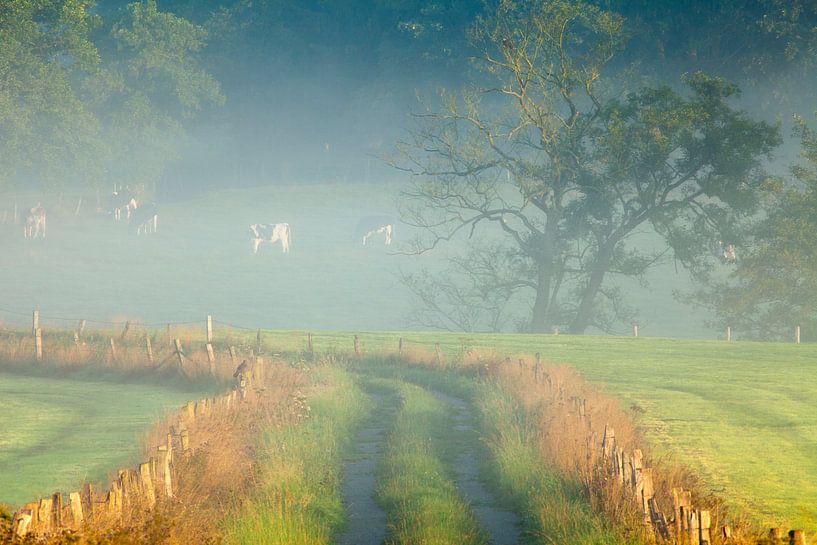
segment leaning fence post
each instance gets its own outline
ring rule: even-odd
[[[114,338],[112,337],[111,336],[110,341],[111,357],[113,362],[115,362],[118,360],[117,355],[117,350]]]
[[[35,339],[35,356],[37,361],[42,361],[43,357],[42,329],[38,327],[34,331]]]
[[[212,344],[213,340],[213,320],[212,315],[208,314],[206,318],[206,344]]]

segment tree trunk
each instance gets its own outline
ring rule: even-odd
[[[589,280],[583,291],[580,303],[575,316],[569,327],[570,334],[583,334],[588,327],[593,316],[594,304],[597,295],[603,283],[604,278],[610,266],[615,246],[614,242],[609,242],[602,247],[597,255]]]
[[[535,300],[532,311],[532,316],[530,329],[532,333],[547,333],[550,325],[549,309],[550,299],[550,294],[551,274],[547,264],[540,264]]]

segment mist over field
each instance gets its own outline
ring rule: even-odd
[[[808,303],[787,318],[779,309],[800,298],[787,293],[783,277],[770,303],[751,294],[752,278],[782,260],[767,249],[800,244],[769,238],[785,229],[761,222],[785,207],[785,190],[802,191],[811,182],[790,172],[809,143],[813,103],[810,39],[799,31],[814,22],[812,6],[788,13],[772,0],[750,8],[660,5],[643,2],[588,3],[426,2],[257,2],[116,1],[82,2],[72,14],[58,2],[23,3],[2,22],[3,58],[0,116],[0,221],[1,321],[23,324],[34,307],[47,319],[153,323],[199,321],[207,313],[236,326],[307,329],[429,329],[630,334],[637,322],[643,335],[718,338],[729,323],[739,338],[776,338],[815,317]],[[145,235],[114,215],[126,193],[139,205],[157,206],[158,232]],[[291,253],[283,254],[280,242],[263,244],[253,256],[250,225],[285,223],[291,227]],[[372,215],[393,217],[394,245],[378,233],[363,247],[359,224]],[[541,26],[562,17],[574,35],[550,44]],[[25,226],[39,203],[47,218],[46,238]],[[541,77],[568,57],[562,76]],[[784,275],[802,276],[805,265],[798,260]],[[770,331],[758,327],[758,314],[769,313]]]

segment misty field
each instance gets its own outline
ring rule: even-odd
[[[1,308],[21,315],[0,312],[0,322],[26,324],[32,308],[39,306],[45,327],[64,327],[78,319],[123,322],[127,319],[157,324],[179,321],[200,321],[207,314],[214,314],[216,320],[243,326],[287,329],[366,330],[424,329],[409,318],[414,304],[406,287],[400,282],[401,272],[411,272],[423,267],[440,271],[448,254],[465,249],[463,242],[419,256],[400,255],[401,247],[414,235],[409,227],[398,223],[394,235],[395,243],[387,249],[379,238],[364,248],[355,233],[355,225],[364,216],[382,214],[396,216],[399,187],[393,184],[347,185],[323,183],[216,191],[173,202],[159,202],[159,234],[139,237],[128,234],[127,224],[93,212],[95,197],[86,194],[79,216],[73,215],[78,197],[63,197],[61,209],[49,200],[48,238],[27,240],[9,225],[0,225],[0,285],[4,286]],[[650,285],[640,286],[634,281],[624,284],[631,305],[639,309],[642,335],[715,338],[721,333],[706,326],[706,315],[673,299],[672,291],[691,287],[683,270],[676,271],[672,263],[664,263],[647,276]],[[292,250],[284,256],[279,245],[264,246],[253,256],[248,231],[250,223],[288,222],[292,230]],[[0,207],[10,210],[15,201],[22,207],[41,200],[41,196],[20,194],[2,197]],[[630,325],[620,325],[618,333],[626,333]],[[520,308],[523,315],[528,303],[522,302]],[[51,316],[67,320],[47,320]]]
[[[61,490],[74,490],[85,481],[94,483],[103,480],[109,472],[134,460],[139,453],[139,444],[149,426],[158,420],[169,409],[178,407],[196,394],[150,384],[131,384],[97,381],[90,375],[79,378],[51,378],[44,376],[27,376],[0,371],[0,467],[0,503],[18,504]]]

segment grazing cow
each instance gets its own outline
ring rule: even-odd
[[[139,206],[135,196],[127,186],[115,191],[108,197],[108,205],[109,213],[112,214],[117,221],[121,219],[122,212],[124,209],[126,215],[126,219],[130,219],[134,211]]]
[[[385,245],[391,245],[395,222],[391,217],[385,216],[370,216],[362,219],[358,222],[356,230],[356,237],[362,237],[362,243],[365,246],[370,238],[377,235],[384,235],[384,241]]]
[[[156,203],[147,203],[140,207],[136,208],[133,212],[130,223],[130,230],[139,236],[141,234],[156,233],[158,226],[158,211]]]
[[[724,262],[731,263],[735,263],[737,260],[735,247],[732,243],[724,244],[722,240],[718,240],[717,243],[713,244],[712,251],[713,255]]]
[[[288,253],[291,241],[291,231],[288,223],[277,223],[275,224],[254,224],[250,225],[250,234],[253,245],[253,254],[257,253],[259,247],[263,242],[272,244],[280,240],[283,253]]]
[[[28,215],[27,214],[24,230],[24,238],[36,238],[42,231],[42,238],[46,238],[46,211],[39,202],[35,207],[31,208]]]

